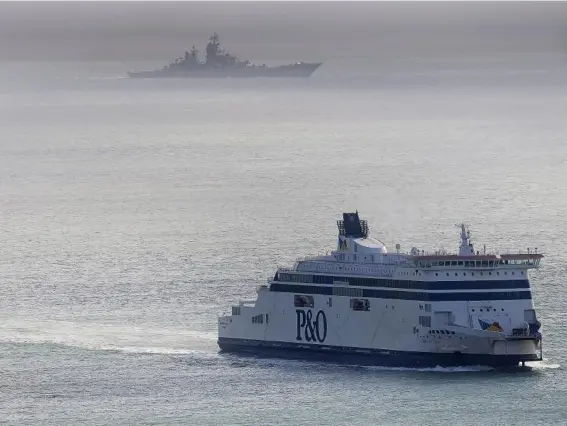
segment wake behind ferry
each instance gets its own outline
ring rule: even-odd
[[[222,351],[249,353],[260,355],[335,361],[366,365],[418,367],[483,365],[495,367],[513,367],[526,361],[542,361],[542,338],[532,298],[528,270],[538,267],[543,256],[534,249],[522,254],[497,254],[475,251],[469,231],[464,224],[460,225],[460,245],[458,254],[450,254],[440,251],[428,254],[414,247],[409,254],[400,252],[400,246],[396,244],[396,252],[390,253],[382,242],[369,236],[368,224],[356,213],[343,213],[343,220],[338,221],[338,247],[328,254],[298,260],[292,268],[279,268],[272,279],[257,289],[257,301],[240,302],[232,307],[232,314],[218,318],[218,343]]]

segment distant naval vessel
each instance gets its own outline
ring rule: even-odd
[[[225,78],[229,77],[238,78],[252,78],[264,77],[281,78],[296,77],[308,78],[322,63],[310,63],[300,62],[292,64],[271,67],[264,65],[255,65],[247,61],[241,61],[236,57],[226,52],[221,48],[218,34],[214,33],[209,39],[206,49],[206,57],[204,62],[200,61],[197,50],[194,45],[190,52],[186,51],[184,56],[158,70],[134,72],[128,72],[129,77],[134,78]]]

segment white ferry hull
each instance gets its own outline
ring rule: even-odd
[[[492,313],[488,315],[482,314],[482,318],[494,315],[507,327],[505,319],[520,311],[533,308],[531,300],[507,300],[480,302],[436,302],[427,306],[433,315],[436,310],[443,312],[450,308],[454,312],[455,320],[452,325],[436,323],[434,318],[430,327],[420,327],[419,316],[424,314],[425,303],[417,301],[384,299],[370,299],[370,309],[366,311],[353,311],[349,305],[351,299],[347,296],[331,296],[313,295],[313,308],[299,308],[293,305],[295,293],[272,291],[266,286],[258,291],[258,299],[253,306],[242,305],[238,309],[238,314],[219,318],[219,347],[223,351],[282,358],[307,359],[365,365],[374,365],[404,367],[471,366],[512,367],[524,362],[541,360],[541,341],[533,337],[511,338],[500,332],[492,332],[466,326],[473,321],[477,322],[478,318],[470,315],[473,306],[491,306]]]

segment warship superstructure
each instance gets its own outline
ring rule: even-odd
[[[210,38],[206,48],[206,57],[204,61],[199,60],[199,53],[195,46],[190,51],[186,51],[184,56],[167,65],[161,69],[151,71],[129,72],[128,75],[132,78],[249,78],[269,77],[278,78],[286,78],[309,77],[321,64],[320,62],[314,63],[299,62],[291,64],[271,67],[264,65],[254,65],[247,60],[241,61],[237,57],[226,52],[221,47],[219,37],[215,32]]]

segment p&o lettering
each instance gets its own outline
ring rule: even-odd
[[[320,310],[317,313],[314,318],[311,310],[304,311],[306,310],[296,309],[296,323],[297,331],[296,340],[301,341],[304,339],[308,342],[317,342],[321,343],[325,341],[327,333],[327,320],[324,311]]]

